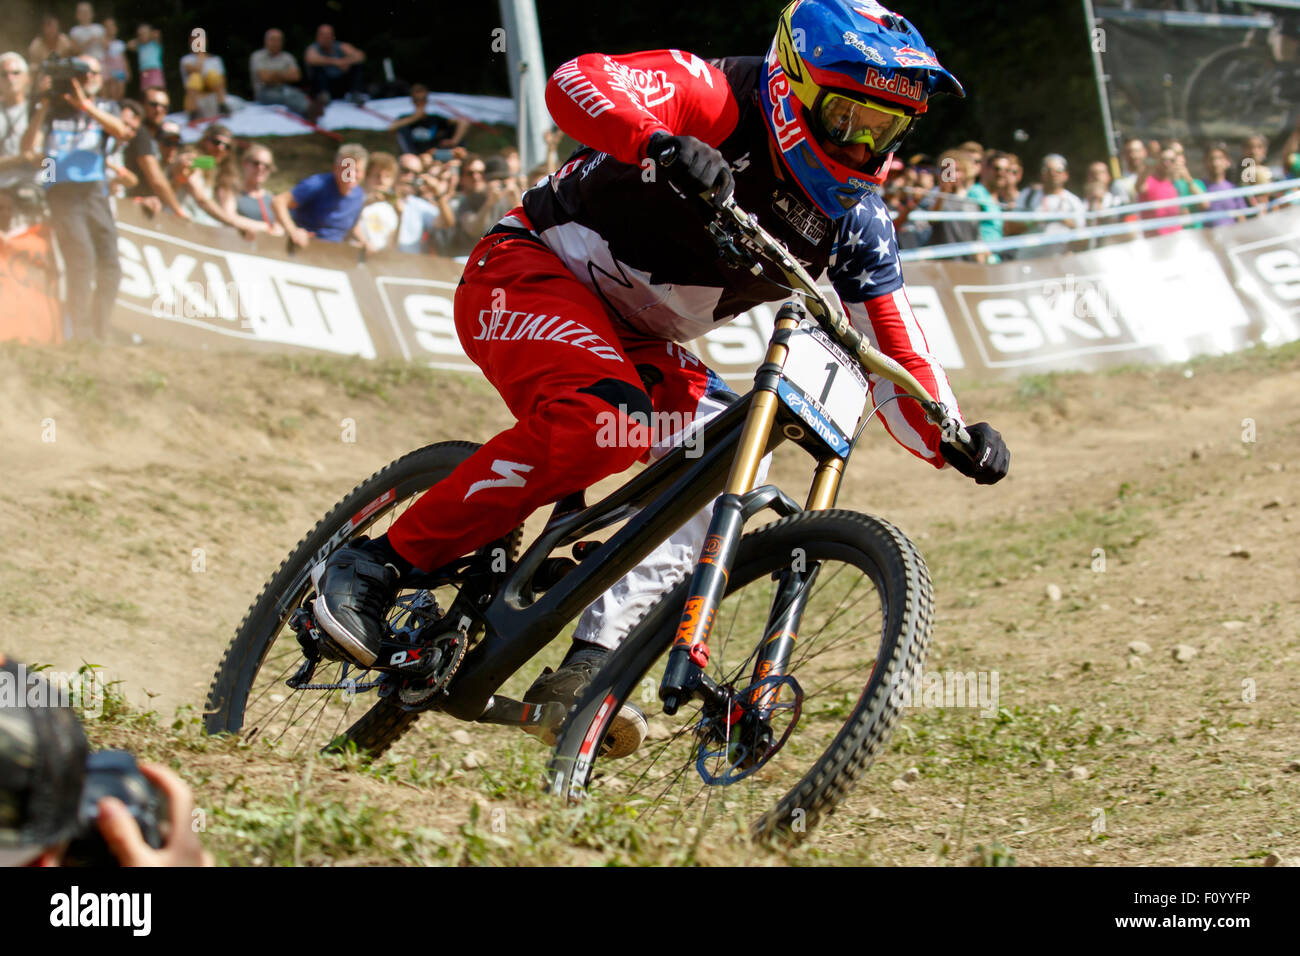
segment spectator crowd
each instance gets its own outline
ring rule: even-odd
[[[1113,179],[1110,163],[1098,160],[1087,165],[1078,193],[1070,189],[1072,175],[1066,158],[1056,153],[1042,157],[1036,179],[1026,184],[1024,163],[1017,154],[968,141],[933,157],[918,153],[905,161],[896,158],[883,191],[894,218],[901,250],[963,242],[988,242],[1020,235],[1067,233],[1086,225],[1134,223],[1126,235],[1045,244],[1007,250],[975,252],[964,259],[985,263],[1050,255],[1126,240],[1138,234],[1165,235],[1184,229],[1181,221],[1160,222],[1195,213],[1219,213],[1185,228],[1212,227],[1245,219],[1248,205],[1263,213],[1270,195],[1217,197],[1213,194],[1300,176],[1300,128],[1299,124],[1283,146],[1277,166],[1268,164],[1268,140],[1262,136],[1248,136],[1235,151],[1228,143],[1212,143],[1190,160],[1181,141],[1126,140],[1120,158],[1124,174]],[[1137,212],[1107,214],[1108,210],[1140,203],[1159,203],[1193,195],[1206,195],[1202,203],[1159,205]],[[987,218],[939,219],[912,216],[917,211],[987,213]],[[1060,218],[1029,221],[1002,218],[1008,212],[1053,214]]]
[[[551,132],[547,161],[525,172],[513,146],[489,155],[472,154],[462,144],[471,122],[431,108],[427,84],[411,84],[412,112],[390,122],[394,151],[370,151],[355,143],[339,147],[330,171],[315,173],[276,195],[266,185],[276,168],[274,149],[260,142],[238,143],[223,118],[231,113],[226,63],[202,45],[179,58],[173,79],[190,122],[204,129],[197,143],[182,144],[181,128],[166,119],[172,109],[160,31],[148,23],[136,24],[132,39],[122,41],[112,16],[98,22],[91,2],[76,6],[76,24],[65,33],[56,14],[47,12],[25,55],[16,51],[0,54],[0,234],[42,210],[51,223],[63,259],[70,336],[105,338],[121,275],[114,218],[117,202],[136,202],[150,214],[172,216],[209,227],[232,229],[249,238],[259,233],[282,236],[299,249],[313,242],[349,243],[371,254],[386,249],[453,257],[467,254],[481,234],[519,202],[526,188],[556,166],[559,133]],[[300,60],[285,48],[284,32],[272,26],[248,61],[247,84],[255,102],[290,109],[312,125],[333,98],[365,103],[365,52],[322,24]]]
[[[433,109],[426,84],[410,84],[412,111],[390,122],[392,152],[347,143],[338,149],[331,167],[275,194],[266,185],[276,168],[275,150],[261,142],[239,143],[223,119],[232,112],[226,63],[202,43],[178,59],[171,77],[191,124],[203,126],[198,142],[182,145],[181,129],[166,119],[172,107],[160,30],[148,23],[136,23],[128,41],[119,38],[118,24],[84,1],[76,5],[76,24],[63,33],[57,14],[47,13],[26,52],[0,53],[0,235],[26,210],[46,210],[63,258],[70,335],[105,338],[120,279],[114,203],[135,202],[152,215],[173,216],[203,226],[284,237],[296,249],[316,242],[347,243],[373,254],[386,249],[451,257],[466,255],[480,236],[520,201],[523,191],[558,166],[559,132],[551,131],[547,161],[525,172],[513,147],[486,156],[470,152],[463,144],[471,122]],[[1022,234],[1067,234],[1084,225],[1132,219],[1132,234],[1162,235],[1184,228],[1179,221],[1160,222],[1192,211],[1217,213],[1195,229],[1239,220],[1247,204],[1266,205],[1267,197],[1215,197],[1236,186],[1300,176],[1300,132],[1297,125],[1276,168],[1267,166],[1268,143],[1261,137],[1249,137],[1239,152],[1217,143],[1189,160],[1182,143],[1129,140],[1122,150],[1123,174],[1113,180],[1107,162],[1092,162],[1075,192],[1068,162],[1057,153],[1042,157],[1036,180],[1026,183],[1026,169],[1018,155],[968,141],[937,156],[895,158],[884,192],[903,249],[963,242],[988,242]],[[290,110],[312,126],[332,99],[366,102],[366,52],[321,23],[300,59],[286,48],[283,30],[270,26],[236,84],[252,91],[253,101]],[[1093,239],[974,252],[965,258],[983,263],[1053,254],[1113,240]],[[1139,214],[1106,214],[1109,209],[1140,202],[1161,204]],[[1004,220],[1005,212],[1053,213],[1056,219]],[[975,212],[969,219],[932,219],[914,213]],[[1172,201],[1204,194],[1205,201],[1182,207]]]

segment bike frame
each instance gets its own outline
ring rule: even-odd
[[[784,441],[786,435],[771,426],[772,408],[762,416],[770,422],[763,441],[744,443],[756,405],[766,392],[754,390],[742,397],[705,424],[699,442],[703,452],[693,461],[679,445],[599,502],[578,512],[555,517],[509,572],[494,598],[477,614],[485,629],[483,639],[468,652],[439,709],[464,720],[479,720],[492,705],[494,692],[513,674],[552,641],[582,611],[725,488],[729,471],[743,457],[757,461]],[[627,517],[624,526],[583,558],[580,564],[537,598],[530,601],[531,583],[544,562],[558,550]],[[836,494],[827,476],[842,474],[842,459],[832,454],[819,461],[807,505],[828,507]],[[800,507],[772,486],[763,487],[745,503],[751,513],[769,505],[782,514],[796,513]],[[410,586],[422,586],[417,578]]]
[[[718,708],[736,704],[727,689],[718,687],[705,674],[710,628],[747,520],[765,506],[786,516],[802,509],[775,486],[754,487],[762,458],[788,438],[799,442],[817,461],[804,510],[820,510],[834,506],[852,443],[840,454],[818,441],[778,395],[790,339],[807,312],[793,300],[779,310],[764,362],[756,371],[753,389],[703,426],[701,457],[692,463],[681,444],[597,504],[565,515],[563,501],[542,533],[496,586],[476,594],[467,586],[445,617],[448,621],[477,619],[484,629],[483,638],[469,651],[436,707],[460,719],[516,724],[540,723],[541,709],[494,695],[503,683],[557,636],[566,625],[712,499],[717,499],[658,694],[670,715],[690,698],[704,696]],[[969,435],[911,374],[870,345],[787,250],[730,199],[709,207],[710,233],[728,260],[761,271],[760,256],[781,272],[795,292],[802,295],[816,322],[868,371],[893,381],[922,404],[927,414],[958,447],[969,448]],[[794,645],[807,593],[818,573],[815,567],[783,572],[755,663],[754,686],[747,702],[759,709],[775,694],[759,685],[779,679]],[[627,523],[605,542],[581,555],[581,563],[533,599],[535,578],[557,549],[625,519]],[[413,589],[445,583],[444,569],[408,583]]]

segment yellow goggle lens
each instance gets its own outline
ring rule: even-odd
[[[833,93],[823,97],[818,109],[818,119],[827,136],[838,145],[865,144],[875,152],[881,152],[896,143],[913,119],[900,110],[874,101],[868,102]]]

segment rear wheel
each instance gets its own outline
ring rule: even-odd
[[[707,675],[739,702],[762,694],[770,705],[761,733],[767,742],[761,758],[749,740],[696,701],[666,716],[657,698],[658,662],[673,640],[690,584],[685,581],[650,610],[598,672],[563,724],[550,769],[552,790],[560,795],[604,800],[635,811],[642,820],[697,838],[718,819],[743,816],[755,838],[802,838],[820,818],[833,811],[888,738],[900,712],[902,693],[921,668],[930,640],[933,596],[927,567],[912,543],[889,523],[851,511],[804,512],[744,536],[710,634]],[[785,678],[755,681],[755,661],[782,571],[817,568]],[[651,724],[648,739],[633,756],[619,760],[600,757],[594,746],[609,715],[628,699],[643,707]]]
[[[289,619],[311,593],[310,570],[315,564],[360,534],[382,535],[421,494],[448,475],[479,447],[469,442],[445,442],[418,449],[395,461],[356,487],[298,544],[250,608],[214,675],[205,710],[205,729],[210,733],[231,733],[293,752],[352,746],[371,757],[380,755],[414,724],[419,712],[404,710],[393,696],[379,697],[382,674],[335,661],[322,659],[307,687],[295,689],[285,684],[306,660]],[[403,606],[428,607],[432,597],[444,613],[459,592],[455,583],[429,592],[400,592],[390,622],[404,614]],[[518,529],[502,542],[512,560],[516,554],[522,531]]]

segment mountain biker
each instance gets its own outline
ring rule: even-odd
[[[894,150],[935,93],[965,94],[910,23],[873,0],[797,0],[783,10],[768,56],[706,60],[679,50],[576,57],[554,72],[545,94],[553,118],[582,148],[485,235],[471,253],[455,297],[455,322],[461,342],[518,419],[429,490],[378,539],[354,541],[314,569],[315,613],[325,632],[358,664],[372,666],[402,577],[413,569],[430,570],[504,536],[536,509],[667,450],[673,438],[653,445],[636,416],[687,414],[698,424],[725,407],[731,397],[719,378],[681,344],[759,304],[789,297],[782,284],[721,261],[696,212],[670,189],[731,195],[815,274],[828,273],[853,325],[959,416],[956,400],[906,297],[892,222],[877,192]],[[712,510],[705,508],[585,611],[560,669],[543,671],[524,700],[572,704],[604,657],[649,607],[691,571]],[[977,447],[973,461],[954,451],[913,401],[891,402],[897,387],[873,375],[870,390],[889,433],[909,451],[939,468],[950,464],[982,485],[1006,474],[1010,456],[998,433],[984,422],[968,428]],[[633,750],[644,734],[644,717],[627,704],[612,730],[634,724]],[[610,415],[620,416],[621,444],[601,440]],[[655,160],[670,145],[677,158],[660,168]],[[555,727],[538,734],[553,744]]]

